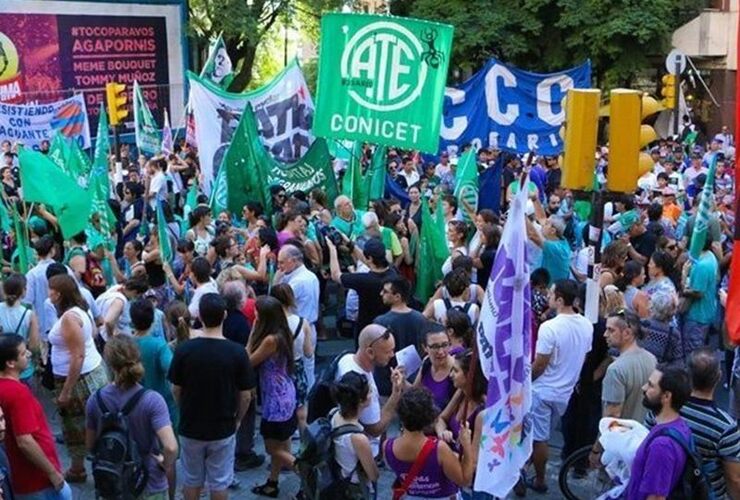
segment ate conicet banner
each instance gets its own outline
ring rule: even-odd
[[[294,162],[307,152],[314,139],[312,128],[314,105],[298,61],[294,60],[268,84],[254,91],[246,93],[229,93],[211,82],[192,73],[188,74],[190,82],[190,103],[194,118],[195,139],[198,149],[205,193],[210,195],[214,174],[221,163],[247,103],[252,104],[262,142],[276,159],[283,162]]]
[[[566,116],[561,102],[570,88],[591,88],[591,66],[589,61],[579,66],[558,72],[546,74],[532,73],[503,63],[495,59],[490,59],[486,66],[459,87],[447,89],[442,120],[440,149],[453,153],[467,144],[472,144],[476,150],[482,147],[491,147],[519,153],[534,151],[543,155],[556,155],[562,152],[563,144],[558,132]]]
[[[8,140],[12,143],[19,142],[34,149],[38,149],[38,145],[44,140],[52,141],[57,131],[68,138],[74,138],[83,149],[90,147],[90,136],[88,118],[84,99],[81,93],[70,98],[51,103],[34,105],[16,105],[0,103],[0,141]]]
[[[357,140],[436,153],[439,140],[439,131],[447,73],[454,28],[448,25],[414,19],[372,15],[331,13],[322,17],[315,134],[322,137]]]

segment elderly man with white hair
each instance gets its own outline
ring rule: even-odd
[[[353,240],[363,232],[362,216],[365,212],[361,210],[355,210],[352,202],[348,196],[341,195],[336,198],[334,203],[336,215],[330,225],[338,230],[351,240]]]
[[[561,217],[554,215],[547,217],[538,199],[532,199],[535,210],[535,217],[543,229],[539,232],[532,221],[526,218],[528,238],[533,244],[542,249],[542,257],[540,266],[549,272],[552,283],[570,277],[570,266],[572,251],[568,242],[564,237],[565,223]]]

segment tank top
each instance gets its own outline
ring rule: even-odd
[[[357,471],[361,468],[357,455],[351,441],[353,434],[345,434],[333,439],[334,449],[334,457],[341,470],[341,474],[342,478],[347,478],[354,483],[359,483],[360,479]],[[338,411],[331,418],[332,429],[338,427],[343,424],[338,423],[340,418]],[[363,424],[359,424],[361,428]]]
[[[441,411],[446,407],[455,391],[452,381],[449,376],[445,377],[442,381],[436,381],[433,376],[433,370],[430,362],[425,362],[422,368],[422,377],[421,382],[422,386],[429,390],[432,395],[438,410]]]
[[[206,236],[201,236],[194,228],[190,230],[193,232],[194,240],[194,250],[197,255],[205,257],[207,255],[208,249],[210,244],[213,239],[213,235],[206,229]]]
[[[303,330],[303,321],[298,315],[291,313],[286,317],[289,328],[292,333],[294,341],[293,351],[294,349],[294,360],[297,361],[304,358],[303,348],[305,337],[305,333]]]
[[[426,498],[448,498],[457,494],[459,487],[446,477],[438,458],[438,449],[439,441],[435,440],[434,448],[427,458],[419,473],[412,483],[407,491],[407,496]],[[399,482],[403,482],[406,475],[412,468],[413,462],[400,461],[393,452],[393,444],[397,438],[391,438],[385,442],[385,455],[387,464],[396,475]]]
[[[119,291],[121,287],[114,287],[109,289],[98,297],[95,301],[100,312],[101,318],[105,316],[116,300],[123,300],[123,308],[116,324],[116,329],[121,333],[128,335],[132,335],[132,329],[130,315],[129,313],[130,309],[129,301],[123,293]],[[108,333],[106,327],[101,327],[99,331],[100,335],[106,342],[108,339]]]
[[[451,417],[448,423],[448,428],[452,433],[454,441],[457,441],[460,433],[461,427],[461,423],[458,419],[457,414],[458,416],[459,406]],[[477,416],[483,409],[483,405],[478,405],[470,415],[467,420],[468,425],[472,432],[474,428],[475,422]]]
[[[25,342],[28,343],[30,331],[30,325],[33,312],[22,305],[18,300],[12,307],[5,302],[0,303],[0,331],[5,334],[11,334],[16,333],[24,338]],[[20,379],[26,379],[32,376],[35,370],[33,361],[29,359],[29,365],[20,375]]]
[[[272,355],[259,366],[259,376],[262,401],[262,419],[271,422],[286,422],[293,416],[296,406],[296,394],[294,382],[287,372],[285,360]]]
[[[92,323],[89,314],[85,311],[78,307],[73,307],[64,313],[55,323],[49,332],[48,339],[52,347],[51,356],[53,372],[55,376],[65,377],[68,375],[70,362],[70,353],[62,334],[61,327],[63,318],[65,314],[75,314],[82,322],[82,330],[84,346],[84,358],[81,370],[79,375],[84,375],[90,372],[99,366],[102,359],[94,344],[92,332]]]

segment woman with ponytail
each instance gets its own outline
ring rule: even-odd
[[[86,406],[86,427],[85,440],[88,451],[92,452],[100,428],[102,416],[107,411],[113,412],[120,411],[130,400],[133,404],[127,419],[130,435],[136,444],[148,471],[148,479],[142,498],[165,498],[169,491],[170,498],[174,497],[175,479],[175,462],[177,457],[178,447],[165,401],[162,396],[155,391],[145,389],[141,384],[145,371],[140,358],[140,351],[134,339],[124,335],[118,335],[111,338],[106,344],[104,351],[105,359],[113,375],[113,382],[100,389],[88,399]]]
[[[191,317],[187,305],[179,301],[174,301],[168,305],[166,312],[166,316],[169,333],[168,337],[170,340],[169,344],[173,352],[181,343],[200,335],[200,330],[191,330]]]
[[[33,360],[38,360],[40,345],[38,319],[35,313],[20,302],[26,292],[26,277],[21,274],[12,274],[4,281],[3,286],[5,301],[0,304],[0,331],[5,334],[16,334],[22,336],[29,351],[33,352],[33,359],[28,366],[20,375],[20,381],[31,387],[36,364]]]

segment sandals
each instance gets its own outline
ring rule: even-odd
[[[66,482],[72,484],[85,483],[87,479],[86,471],[84,470],[76,471],[72,469],[68,469],[64,474],[64,478]]]
[[[548,485],[537,485],[535,477],[530,477],[525,480],[527,488],[528,488],[539,494],[543,494],[547,493],[548,489]]]
[[[277,481],[273,481],[267,480],[265,484],[253,487],[251,490],[254,494],[267,497],[273,498],[277,498],[279,494],[279,489],[277,485]]]

